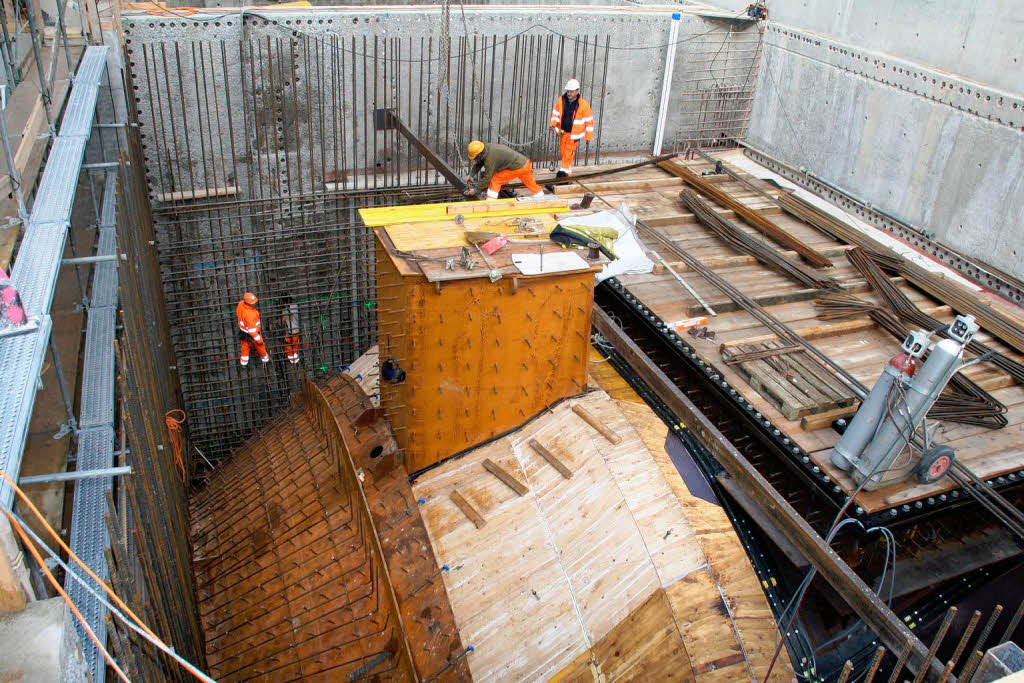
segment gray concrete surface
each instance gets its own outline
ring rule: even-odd
[[[991,2],[969,11],[956,2],[904,2],[901,10],[886,2],[868,12],[844,0],[810,3],[783,0],[772,4],[747,140],[786,163],[807,169],[934,235],[947,246],[1020,277],[1024,277],[1024,84],[1021,78],[1021,19],[1012,11],[1019,3]]]
[[[917,62],[961,77],[1007,90],[1020,92],[1024,63],[1024,17],[1020,0],[983,0],[979,2],[964,2],[959,0],[800,0],[769,0],[768,5],[770,22],[793,27],[853,44],[862,49],[876,51]],[[750,0],[707,0],[709,4],[732,10],[745,8]]]
[[[282,151],[291,156],[308,147],[307,109],[324,106],[326,120],[364,121],[369,108],[390,105],[396,96],[405,110],[410,106],[436,129],[439,120],[451,137],[441,151],[454,164],[464,143],[497,121],[492,136],[500,141],[529,142],[537,131],[520,130],[534,124],[553,154],[554,139],[545,129],[547,116],[566,79],[577,76],[596,110],[602,154],[647,152],[653,145],[672,12],[674,7],[508,7],[476,6],[451,9],[452,55],[465,54],[463,73],[452,59],[453,82],[460,72],[471,89],[466,104],[471,116],[448,120],[446,98],[437,101],[442,8],[435,6],[318,9],[313,12],[263,9],[227,14],[196,15],[184,21],[133,13],[123,15],[142,131],[145,136],[147,165],[154,193],[205,188],[237,166],[223,156],[231,151],[225,122],[234,115],[234,150],[246,150],[254,129],[275,119],[282,122]],[[687,91],[689,62],[720,53],[700,87],[744,81],[752,71],[754,50],[732,59],[730,42],[748,41],[757,29],[751,22],[709,18],[684,12],[676,46],[676,67],[666,140],[674,140],[687,111],[699,105],[699,96]],[[525,66],[514,54],[519,37],[524,41],[554,39],[556,50],[564,44],[565,61],[543,53],[553,68],[542,67],[525,93],[499,92],[499,85]],[[392,159],[408,153],[402,141],[396,154],[384,154],[383,133],[375,133],[360,129],[347,140],[346,168],[383,170]],[[321,76],[314,65],[344,59],[345,74],[357,67],[358,92],[342,85],[340,97],[332,95],[332,73]],[[486,96],[477,61],[486,49],[501,62],[494,75],[495,97]],[[212,68],[194,68],[200,46],[213,50]],[[239,166],[236,181],[245,197],[249,190],[245,176],[256,172]],[[398,60],[385,63],[384,54],[393,55],[395,38],[402,52]],[[605,45],[610,45],[604,93],[599,92],[606,65],[603,56]],[[588,64],[586,73],[575,73],[571,65],[578,58]],[[483,47],[483,40],[498,40],[497,51]],[[306,66],[305,41],[309,41],[312,66]],[[476,43],[461,49],[458,41],[465,36]],[[226,70],[222,68],[221,45],[229,56]],[[510,129],[510,110],[518,111],[515,128]],[[282,61],[289,65],[283,73],[272,73],[268,64],[279,70]],[[314,129],[314,148],[325,143]],[[294,56],[289,53],[289,39],[297,39]],[[293,170],[288,186],[298,186]],[[222,147],[202,138],[223,140]],[[211,181],[204,186],[205,164]],[[530,56],[527,70],[538,63]],[[453,99],[462,97],[454,84]],[[434,51],[422,61],[427,46]],[[599,58],[593,61],[595,42]]]
[[[89,677],[81,652],[80,644],[73,625],[73,616],[67,608],[63,598],[57,597],[30,603],[22,613],[0,615],[0,681],[17,681],[21,683],[43,683],[88,681]]]

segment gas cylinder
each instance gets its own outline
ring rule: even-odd
[[[886,410],[887,403],[892,386],[898,381],[908,383],[917,371],[917,361],[928,346],[928,335],[923,331],[913,331],[903,342],[900,353],[889,359],[880,377],[860,407],[830,456],[832,464],[845,471],[850,471],[874,436]]]

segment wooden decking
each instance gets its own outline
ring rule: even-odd
[[[810,289],[788,276],[767,268],[749,255],[739,253],[697,222],[677,198],[684,182],[659,169],[647,167],[590,187],[614,206],[625,201],[639,217],[690,252],[725,279],[830,356],[862,382],[871,387],[888,359],[899,351],[899,341],[866,317],[837,321],[821,320],[813,302],[823,290]],[[723,345],[730,350],[777,340],[770,331],[696,273],[662,254],[717,313],[707,324],[715,339],[688,339],[704,361],[711,364],[762,413],[812,456],[813,462],[849,493],[856,488],[849,476],[833,467],[828,458],[840,436],[830,426],[835,417],[850,413],[850,408],[834,410],[826,417],[804,416],[789,418],[751,386],[734,366],[726,365],[719,350]],[[958,459],[983,478],[993,478],[1024,469],[1024,388],[1006,373],[990,364],[980,364],[963,373],[1007,406],[1008,427],[997,429],[940,421],[932,440],[954,447]],[[815,271],[839,280],[844,291],[871,302],[879,301],[863,278],[843,256],[848,247],[787,214],[766,199],[725,174],[708,176],[716,185],[832,260],[836,267]],[[619,277],[628,290],[667,323],[705,314],[701,305],[660,265],[652,274]],[[906,504],[950,490],[954,485],[948,478],[927,486],[914,479],[857,495],[857,503],[870,513]],[[952,321],[956,311],[918,290],[898,276],[891,280],[921,309],[943,322]],[[725,207],[717,205],[718,213],[795,260],[798,256],[768,239]],[[1018,361],[1022,356],[982,331],[976,338]],[[975,295],[1022,319],[1024,312],[980,290]],[[712,168],[709,163],[685,162],[698,172]],[[778,191],[773,185],[755,180],[765,191]],[[950,272],[949,279],[963,280]]]
[[[614,397],[600,389],[562,402],[512,434],[474,450],[422,475],[413,485],[448,590],[462,641],[474,648],[467,658],[474,680],[747,680],[764,678],[773,649],[774,619],[741,544],[721,509],[690,494],[665,452],[666,427],[612,370],[598,380]],[[527,486],[522,496],[482,464],[488,459]],[[480,527],[451,498],[457,491],[485,521]],[[772,680],[786,680],[785,666],[774,671]],[[568,476],[545,457],[544,450],[566,468]],[[603,430],[595,429],[584,416],[593,417]]]

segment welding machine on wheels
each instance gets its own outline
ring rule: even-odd
[[[950,446],[930,444],[926,415],[956,372],[986,359],[987,354],[963,363],[964,349],[979,329],[972,315],[960,315],[947,327],[932,332],[912,331],[902,345],[902,353],[889,360],[884,371],[844,432],[831,457],[832,464],[850,473],[854,481],[864,489],[869,490],[901,481],[915,473],[922,483],[932,483],[942,478],[955,461],[954,451]],[[915,466],[910,463],[894,466],[898,457],[913,443],[920,429],[923,448]],[[921,365],[920,360],[928,349],[932,336],[944,330],[948,337],[936,342]],[[885,479],[885,475],[894,470],[901,470],[902,474]]]

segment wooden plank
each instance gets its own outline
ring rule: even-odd
[[[743,353],[735,352],[723,344],[720,347],[720,352],[724,361],[730,365],[768,357],[797,353],[804,351],[803,346],[790,345],[766,348],[758,351],[744,352]]]
[[[719,256],[702,259],[703,264],[715,270],[726,268],[732,268],[761,263],[754,256],[740,254],[740,255]],[[837,247],[831,247],[819,249],[820,253],[830,258],[840,256],[850,248],[849,244]],[[691,272],[689,264],[678,261],[667,261],[667,265],[680,272]],[[780,255],[794,260],[800,256],[794,251],[780,251]],[[644,222],[657,228],[657,221],[665,222],[670,219],[651,219]],[[666,272],[665,267],[659,264],[655,264],[653,272],[659,274]],[[725,214],[720,212],[722,216],[728,218]]]
[[[821,429],[830,428],[832,424],[835,420],[849,418],[856,414],[859,404],[835,408],[827,411],[805,416],[801,418],[801,427],[806,431],[813,431]]]
[[[665,160],[657,165],[676,175],[708,197],[733,210],[745,220],[760,229],[774,241],[797,252],[809,263],[817,267],[829,267],[833,265],[830,260],[759,213],[703,179],[691,170],[680,164]]]
[[[453,490],[449,496],[450,498],[474,524],[477,528],[481,528],[486,525],[486,520],[458,490]]]
[[[794,354],[789,356],[765,358],[763,362],[777,372],[780,377],[791,386],[795,387],[802,395],[806,404],[815,412],[838,407],[838,401],[833,391],[823,387],[821,381],[795,362],[802,354]]]
[[[483,467],[486,469],[520,496],[528,492],[529,488],[520,482],[506,470],[489,458],[485,458],[482,462]]]
[[[794,325],[795,319],[785,320],[805,340],[814,340],[827,339],[864,331],[878,329],[877,323],[865,317],[824,324],[817,324],[808,326]],[[776,335],[769,333],[764,333],[725,341],[719,346],[726,347],[734,347],[740,345],[768,342],[779,339]],[[952,309],[947,306],[921,307],[925,312],[934,317],[940,318],[952,314]],[[760,325],[752,322],[750,327],[760,328]],[[742,319],[751,320],[748,316],[738,316]]]
[[[793,420],[812,412],[814,407],[809,398],[796,386],[763,359],[757,359],[738,364],[734,368],[759,394],[775,406],[788,419]],[[737,347],[741,352],[748,353],[762,349],[759,345]]]
[[[837,402],[836,407],[851,405],[855,399],[854,394],[843,382],[807,354],[807,353],[792,355],[792,362],[804,371],[804,377],[810,381],[821,391],[832,400]],[[781,342],[770,342],[769,344],[781,345]]]
[[[501,212],[509,211],[510,206],[508,202],[493,202],[485,201],[483,202],[471,202],[451,204],[447,205],[446,212],[448,216]],[[553,199],[551,200],[529,200],[529,203],[523,202],[524,206],[518,208],[540,210],[549,209],[568,210],[567,200],[561,199]]]
[[[606,439],[613,444],[618,444],[621,440],[621,436],[613,432],[580,405],[574,404],[572,407],[572,411],[579,416]]]
[[[571,478],[573,473],[564,463],[547,448],[535,439],[530,439],[528,443],[530,447],[534,449],[539,454],[566,479]]]
[[[199,199],[222,196],[229,196],[237,194],[240,189],[236,186],[227,186],[223,187],[204,188],[195,190],[169,192],[156,195],[156,201],[161,202],[169,202]]]

